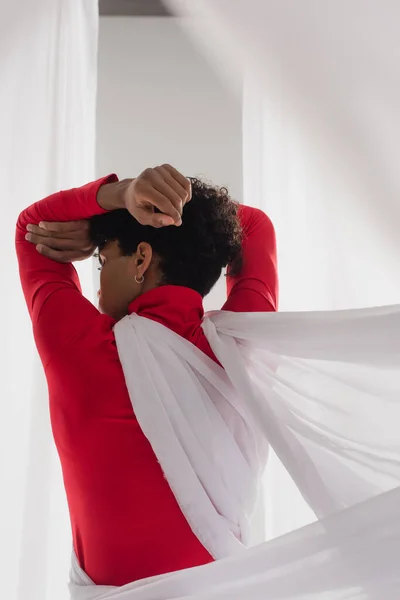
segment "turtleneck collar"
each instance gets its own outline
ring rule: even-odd
[[[189,288],[178,286],[167,285],[156,288],[145,293],[134,300],[129,306],[129,314],[135,313],[140,316],[148,318],[158,322],[172,330],[179,335],[189,339],[195,335],[195,331],[200,327],[204,315],[203,302],[201,295],[197,292]]]

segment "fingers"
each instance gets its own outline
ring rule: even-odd
[[[191,200],[191,182],[181,174],[175,169],[169,165],[166,164],[161,166],[154,169],[156,172],[160,174],[163,179],[168,185],[177,195],[179,199],[180,203],[182,207]]]
[[[70,240],[74,239],[79,240],[89,240],[89,221],[75,221],[73,222],[64,222],[60,223],[56,222],[42,222],[38,225],[30,224],[27,227],[27,231],[33,234],[56,239],[66,239]]]
[[[152,184],[155,190],[161,193],[173,206],[179,214],[179,217],[182,217],[183,207],[186,201],[186,193],[180,185],[166,170],[163,172],[161,167],[158,167],[153,170],[152,177]]]
[[[45,238],[53,239],[66,240],[76,240],[82,242],[89,239],[88,232],[87,230],[82,228],[77,230],[72,230],[68,231],[63,229],[55,230],[46,229],[41,225],[33,225],[31,224],[27,226],[27,231],[31,234]],[[52,223],[47,225],[53,225]]]
[[[163,227],[176,225],[181,223],[180,216],[178,222],[175,222],[174,218],[165,214],[159,213],[153,211],[153,207],[150,205],[146,207],[137,208],[134,215],[136,220],[142,225],[151,226],[155,228],[159,228]]]
[[[183,189],[186,196],[185,203],[191,201],[192,191],[191,184],[190,180],[183,175],[173,167],[169,164],[165,164],[157,168],[162,169],[163,173],[167,172],[177,184],[179,184],[180,188]]]
[[[62,239],[34,233],[27,233],[25,237],[26,240],[36,245],[44,245],[57,250],[71,250],[88,251],[93,247],[89,240],[75,239]]]
[[[54,235],[54,237],[70,237],[71,232],[76,235],[83,235],[89,232],[89,220],[79,220],[81,221],[59,222],[42,222],[37,226],[33,225],[29,225],[27,229],[31,231],[30,227],[39,227],[39,228],[57,235]]]
[[[143,225],[149,225],[153,223],[154,206],[163,214],[172,219],[172,223],[169,219],[167,224],[181,225],[181,210],[177,209],[175,204],[181,203],[180,199],[176,200],[176,194],[162,179],[160,175],[156,175],[153,169],[153,173],[141,176],[135,181],[135,195],[136,201],[132,213],[135,218]],[[164,192],[159,192],[160,188]],[[157,219],[160,220],[159,214]],[[159,189],[156,189],[156,184]],[[173,201],[170,200],[173,196]]]
[[[62,251],[54,249],[44,245],[38,244],[36,247],[37,251],[42,255],[57,262],[62,263],[69,263],[82,260],[91,256],[92,251],[83,252],[81,251]]]
[[[182,213],[185,205],[191,198],[191,182],[170,165],[166,164],[152,169],[147,169],[134,181],[134,203],[128,208],[135,218],[143,225],[150,225],[154,227],[161,227],[171,225],[181,225],[182,221]],[[156,208],[159,212],[154,212]]]
[[[89,238],[89,221],[74,221],[74,222],[52,223],[43,222],[38,225],[31,224],[27,226],[26,240],[35,245],[39,253],[58,262],[65,263],[73,261],[82,260],[90,256],[93,252],[94,248]]]
[[[152,205],[164,214],[172,218],[175,225],[180,225],[182,221],[183,204],[178,194],[160,177],[156,176],[154,186],[151,193],[152,201]]]

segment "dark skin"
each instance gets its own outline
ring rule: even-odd
[[[98,192],[97,201],[102,208],[109,211],[124,208],[128,210],[140,224],[156,227],[181,226],[184,205],[191,200],[191,185],[189,180],[168,164],[152,169],[147,169],[135,179],[103,185]],[[100,310],[118,321],[128,313],[128,306],[136,297],[158,286],[162,275],[158,266],[159,260],[148,243],[139,244],[136,253],[131,256],[123,256],[117,242],[109,242],[102,251],[100,258],[102,266],[99,300]],[[76,221],[65,223],[44,223],[28,225],[26,239],[36,245],[37,251],[50,259],[64,263],[83,260],[92,256],[95,249],[89,238],[89,221]]]

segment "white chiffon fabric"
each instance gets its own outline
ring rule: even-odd
[[[233,83],[243,101],[243,202],[266,212],[274,224],[278,242],[280,311],[331,310],[398,304],[400,296],[397,259],[400,249],[398,233],[400,174],[397,164],[400,151],[400,54],[397,40],[400,5],[396,0],[338,0],[334,2],[308,0],[165,0],[179,17],[179,21],[221,76]],[[299,495],[275,454],[271,451],[266,473],[265,502],[268,508],[267,535],[273,538],[313,521],[312,513]]]
[[[95,586],[73,559],[70,588],[72,600],[116,599],[135,600],[210,599],[287,600],[398,599],[400,590],[400,437],[398,430],[400,411],[399,393],[400,389],[400,306],[370,309],[312,313],[245,314],[224,312],[210,313],[204,320],[203,328],[221,367],[191,344],[160,325],[136,315],[123,319],[115,328],[116,341],[134,411],[153,448],[179,504],[195,534],[218,561],[210,565],[136,582],[120,588]],[[265,465],[267,443],[273,448],[320,521],[270,542],[246,549],[257,487]]]
[[[68,593],[65,583],[70,557],[71,529],[61,471],[50,428],[47,387],[42,368],[33,343],[32,328],[22,292],[15,252],[15,225],[19,213],[32,203],[60,189],[69,189],[95,180],[95,119],[97,64],[98,0],[12,0],[0,2],[0,161],[2,234],[0,238],[1,287],[0,302],[2,348],[0,370],[1,415],[0,420],[0,547],[1,600],[66,600]],[[80,279],[88,297],[93,297],[92,266],[88,262],[79,267]]]

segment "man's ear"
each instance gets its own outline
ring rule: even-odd
[[[153,251],[151,245],[146,242],[141,242],[137,248],[135,260],[136,264],[137,274],[138,278],[144,276],[150,265],[152,261],[153,255]]]

